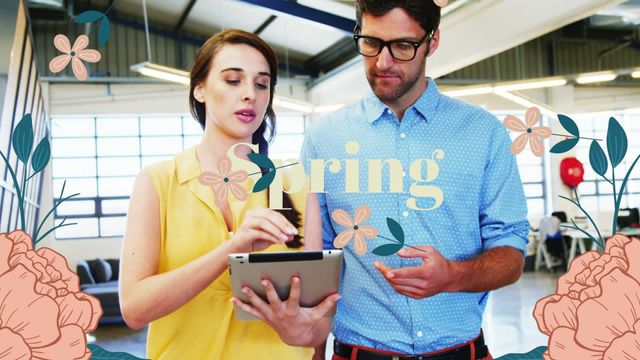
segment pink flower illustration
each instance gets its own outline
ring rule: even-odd
[[[640,359],[640,239],[617,235],[607,240],[604,255],[594,251],[588,252],[575,259],[571,264],[568,272],[559,278],[556,293],[542,299],[537,302],[533,313],[540,331],[549,336],[548,350],[544,354],[544,359]]]
[[[347,227],[347,230],[342,231],[334,240],[333,245],[337,248],[342,248],[348,245],[349,242],[354,239],[355,252],[362,256],[366,253],[367,247],[366,238],[373,238],[378,235],[378,231],[376,227],[363,225],[363,222],[369,219],[371,211],[369,207],[365,205],[361,205],[356,210],[354,219],[351,218],[347,212],[341,209],[336,209],[332,214],[332,218],[340,225]]]
[[[543,156],[544,150],[542,139],[551,136],[552,132],[550,128],[545,126],[534,127],[540,119],[541,115],[540,110],[536,107],[532,107],[527,110],[525,117],[526,124],[516,117],[511,115],[507,116],[503,122],[504,126],[513,131],[522,133],[513,140],[511,147],[511,151],[515,156],[523,151],[528,142],[533,153],[533,154],[539,157]]]
[[[56,48],[65,54],[54,57],[49,63],[49,68],[52,73],[57,73],[63,70],[68,64],[71,61],[73,73],[78,80],[83,81],[87,79],[87,70],[82,60],[93,63],[97,62],[101,59],[101,55],[99,51],[91,49],[86,49],[89,43],[89,38],[85,35],[80,35],[75,41],[72,48],[68,39],[65,35],[59,34],[54,37],[54,44]]]
[[[201,184],[212,187],[215,194],[215,199],[218,206],[224,205],[227,201],[228,192],[232,193],[236,199],[243,201],[247,199],[248,195],[246,190],[240,183],[244,181],[249,177],[245,170],[231,171],[231,160],[226,156],[218,163],[218,173],[203,171],[200,176],[199,180]]]
[[[31,236],[19,230],[8,234],[4,233],[0,234],[0,356],[12,359],[32,358],[43,359],[89,359],[92,355],[86,344],[86,334],[96,329],[102,310],[98,300],[79,291],[79,281],[77,275],[70,270],[64,257],[51,249],[41,247],[37,252],[33,250]]]

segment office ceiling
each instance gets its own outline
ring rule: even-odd
[[[237,28],[257,33],[274,46],[290,76],[306,76],[313,87],[331,79],[331,75],[359,67],[350,33],[355,21],[353,1],[319,0],[178,0],[165,1],[147,0],[147,9],[150,22],[177,34],[184,33],[199,35],[203,39],[222,29]],[[623,47],[638,48],[638,27],[640,23],[640,0],[576,0],[568,1],[546,0],[451,0],[443,11],[442,40],[438,56],[433,58],[429,66],[433,76],[440,76],[454,72],[531,40],[561,29],[566,36],[578,38],[584,41],[599,41],[607,39]],[[118,14],[133,17],[141,24],[143,11],[142,0],[66,0],[28,0],[30,12],[34,20],[67,21],[84,9],[106,10],[111,6],[110,14]],[[347,75],[345,81],[351,81]]]

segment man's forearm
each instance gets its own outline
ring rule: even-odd
[[[493,290],[516,282],[521,276],[523,269],[523,257],[521,251],[512,247],[505,246],[491,249],[484,252],[476,258],[466,261],[451,261],[450,263],[452,274],[452,279],[450,292],[481,292]]]

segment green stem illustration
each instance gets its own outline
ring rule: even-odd
[[[279,167],[274,168],[276,169],[280,169],[283,168],[288,167],[299,164],[299,163],[296,162],[296,163],[284,165]],[[262,174],[262,172],[255,172],[247,175],[250,176],[259,174]]]
[[[70,223],[66,224],[64,223],[67,219],[67,217],[65,217],[62,221],[61,223],[49,230],[45,233],[39,238],[35,241],[36,244],[52,232],[59,228],[72,225],[76,225],[78,223]]]
[[[60,195],[58,199],[59,200],[54,203],[54,205],[51,210],[47,213],[38,227],[34,235],[33,236],[33,240],[38,239],[38,235],[40,232],[45,223],[48,218],[56,209],[61,203],[67,200],[77,196],[81,194],[80,193],[76,193],[68,196],[64,198],[62,197],[66,186],[66,180],[64,180]]]
[[[618,213],[620,206],[624,189],[632,171],[637,163],[640,159],[640,155],[638,155],[630,167],[625,176],[623,180],[620,188],[620,192],[615,200],[614,215],[613,219],[614,229],[615,229],[617,225]],[[615,230],[613,230],[614,236],[615,234]]]
[[[552,133],[551,135],[562,137],[573,138],[584,139],[589,140],[604,141],[601,139],[592,138],[586,137],[578,137],[571,135],[566,135],[562,134]]]
[[[425,250],[409,245],[403,243],[395,239],[388,238],[380,235],[378,235],[378,237],[383,239],[392,241],[402,245],[422,252],[426,252]]]
[[[618,211],[617,196],[617,192],[615,181],[615,168],[612,162],[612,176],[613,196],[614,204],[615,206],[613,220],[611,231],[613,237],[616,233],[617,229],[617,217]],[[620,189],[620,194],[622,194],[622,189]]]
[[[572,219],[572,221],[575,227],[574,229],[581,231],[587,235],[603,249],[604,249],[604,242],[601,234],[598,227],[595,222],[589,214],[581,205],[577,193],[577,191],[574,187],[574,193],[576,197],[576,201],[564,196],[559,196],[559,197],[568,201],[578,207],[587,218],[592,225],[596,231],[598,235],[600,241],[596,240],[593,236],[587,233],[578,227]],[[571,228],[573,227],[563,225],[563,227],[567,228]]]
[[[562,227],[573,229],[577,230],[584,234],[597,244],[603,251],[604,249],[604,245],[593,237],[593,236],[584,230],[578,227],[574,220],[572,219],[571,218],[572,224],[574,225],[573,227],[571,226],[562,225]]]
[[[28,157],[24,164],[23,169],[23,176],[22,189],[25,193],[26,192],[27,173],[27,167]],[[23,230],[26,231],[25,226],[26,226],[24,222],[23,224]],[[25,194],[23,194],[23,201],[24,199]]]
[[[23,196],[16,175],[7,158],[1,150],[0,154],[5,162],[6,166],[9,171],[15,186],[18,199],[18,203],[21,222],[21,230],[26,231],[25,226],[26,226],[23,200]]]

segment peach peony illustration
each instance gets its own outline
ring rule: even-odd
[[[622,235],[615,235],[606,242],[604,254],[592,250],[576,258],[571,264],[567,273],[559,278],[556,293],[542,299],[537,302],[533,313],[540,331],[549,336],[548,350],[544,354],[544,359],[562,360],[567,359],[640,359],[640,239],[627,237]]]
[[[19,230],[0,234],[0,359],[89,359],[92,355],[86,344],[86,334],[96,329],[98,321],[103,314],[99,301],[95,298],[80,292],[78,276],[69,269],[65,258],[54,250],[44,247],[34,251],[31,236]]]

